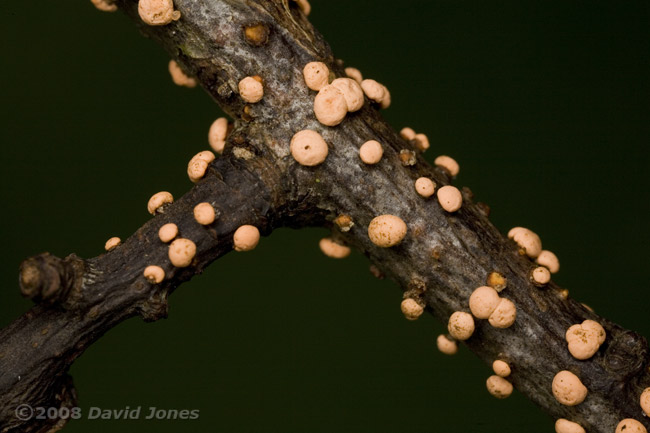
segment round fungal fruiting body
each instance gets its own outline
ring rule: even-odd
[[[146,267],[143,272],[144,277],[152,284],[158,284],[164,280],[165,274],[164,270],[158,266],[152,265]]]
[[[495,310],[499,304],[500,298],[496,290],[491,287],[485,286],[481,286],[473,291],[469,299],[469,308],[474,316],[480,319],[488,319]]]
[[[603,344],[606,339],[606,333],[604,329],[598,322],[591,320],[587,319],[580,325],[585,329],[596,334],[598,339],[598,344]]]
[[[496,308],[493,312],[489,317],[488,320],[491,325],[496,328],[502,328],[502,329],[510,327],[514,323],[516,319],[516,307],[513,302],[505,298],[501,298]]]
[[[569,371],[564,370],[556,374],[552,383],[552,392],[558,402],[567,406],[574,406],[583,402],[589,392],[577,376]]]
[[[198,153],[189,161],[187,171],[189,179],[193,182],[196,183],[203,178],[208,167],[211,162],[215,159],[215,155],[209,151],[203,151]]]
[[[505,361],[499,360],[495,360],[492,366],[494,371],[496,375],[502,377],[506,377],[510,375],[511,373],[511,369],[509,365]]]
[[[423,306],[418,303],[418,302],[411,298],[405,298],[401,303],[401,310],[404,315],[406,319],[411,320],[411,321],[416,320],[423,314],[424,310]]]
[[[206,202],[202,202],[195,206],[193,210],[194,217],[197,222],[202,225],[207,225],[211,224],[215,221],[216,215],[214,208],[212,205]]]
[[[578,424],[574,422],[561,418],[556,421],[555,425],[555,429],[556,433],[586,433],[584,428]]]
[[[173,202],[173,198],[172,194],[166,191],[162,191],[155,194],[149,199],[147,207],[149,213],[153,215],[157,213],[161,213],[162,209],[161,209],[164,205],[169,204]]]
[[[234,249],[239,252],[248,251],[253,250],[258,244],[260,239],[260,235],[259,231],[256,226],[248,225],[241,225],[235,232],[233,237]]]
[[[518,245],[521,251],[529,257],[534,258],[538,257],[541,252],[542,248],[541,240],[537,234],[528,229],[520,227],[515,227],[508,232],[508,237],[514,240]]]
[[[328,147],[326,142],[318,132],[311,130],[302,130],[295,134],[294,135],[291,140],[290,147],[291,154],[298,163],[305,166],[315,166],[324,162],[328,154]]]
[[[246,77],[240,81],[238,85],[239,93],[241,97],[245,102],[252,103],[257,103],[263,98],[264,92],[262,81],[258,76],[253,77]]]
[[[196,79],[188,76],[184,73],[176,61],[172,60],[168,64],[168,69],[171,76],[172,80],[176,85],[185,87],[192,88],[196,87],[197,83]]]
[[[460,168],[458,163],[454,159],[450,157],[445,155],[441,155],[434,160],[434,164],[444,169],[453,177],[457,176],[459,172]]]
[[[647,433],[647,429],[638,421],[634,419],[628,418],[619,422],[615,431],[615,433]]]
[[[448,323],[448,330],[450,335],[454,338],[461,341],[469,339],[475,330],[475,324],[472,315],[466,312],[456,311],[451,316]]]
[[[327,256],[333,258],[340,259],[345,258],[349,256],[351,252],[350,248],[337,242],[330,238],[324,238],[319,241],[319,246],[322,252]]]
[[[437,338],[436,342],[438,350],[444,354],[448,355],[452,355],[457,353],[458,349],[458,345],[456,341],[450,339],[445,335],[440,334]]]
[[[513,388],[512,384],[507,380],[502,377],[496,375],[492,375],[487,379],[486,384],[487,389],[489,393],[495,397],[500,399],[504,399],[508,397],[512,394]]]
[[[329,71],[328,66],[321,62],[308,62],[303,69],[303,76],[306,84],[309,89],[316,91],[318,91],[328,84],[329,76]]]
[[[374,218],[370,223],[368,227],[368,235],[371,241],[377,246],[385,248],[394,246],[400,243],[406,235],[407,229],[405,222],[399,217],[392,215],[381,215]]]
[[[158,234],[159,238],[162,242],[167,243],[173,240],[178,234],[178,228],[175,224],[171,223],[167,223],[162,226],[159,230]]]
[[[440,188],[437,193],[438,200],[442,208],[446,211],[451,213],[456,211],[461,208],[462,204],[462,194],[455,186],[447,185]]]
[[[556,273],[560,270],[560,265],[559,260],[555,254],[550,251],[546,250],[542,250],[536,260],[538,264],[545,267],[552,273]]]
[[[121,244],[121,239],[118,237],[113,237],[109,239],[108,239],[105,244],[105,249],[106,251],[110,251],[114,249]]]
[[[152,26],[160,26],[168,24],[179,19],[182,14],[178,11],[174,11],[173,0],[139,0],[138,5],[138,12],[143,22]]]
[[[113,12],[117,10],[118,8],[116,4],[114,4],[112,0],[91,0],[92,3],[98,10],[106,12]]]
[[[606,333],[603,327],[597,322],[590,320],[586,320],[581,324],[577,324],[570,326],[565,335],[566,340],[568,344],[568,350],[575,359],[584,360],[591,358],[598,350],[600,346],[606,339]]]
[[[423,152],[427,150],[430,146],[430,143],[427,136],[425,134],[421,133],[417,133],[413,138],[415,146],[417,149]]]
[[[371,79],[364,79],[360,84],[365,95],[370,99],[378,103],[381,103],[385,96],[385,87],[376,81]]]
[[[647,387],[642,393],[640,397],[640,405],[645,415],[650,417],[650,387]]]
[[[257,47],[261,47],[267,43],[270,32],[269,26],[261,22],[259,22],[244,26],[244,37],[247,43],[253,46]]]
[[[196,253],[196,246],[194,242],[188,239],[182,238],[178,238],[171,243],[169,247],[168,255],[171,263],[176,267],[182,268],[190,265]]]
[[[347,109],[350,112],[355,112],[362,108],[364,103],[364,94],[362,89],[356,81],[350,78],[338,78],[332,81],[331,85],[339,89],[343,95],[346,101]]]
[[[380,107],[383,109],[389,108],[391,104],[391,96],[390,92],[386,86],[382,84],[381,86],[383,87],[384,91],[384,96],[382,100],[380,102]]]
[[[427,198],[433,195],[435,191],[436,185],[432,180],[426,177],[419,177],[415,182],[414,186],[417,193],[422,197]]]
[[[361,72],[356,68],[350,67],[346,67],[344,71],[349,78],[351,78],[360,84],[363,80],[363,78]]]
[[[193,158],[194,159],[200,159],[206,161],[207,163],[211,163],[216,158],[214,154],[210,151],[205,150],[207,151],[202,151],[196,154]]]
[[[409,141],[414,139],[416,135],[415,131],[412,128],[408,127],[403,127],[400,132],[400,136],[406,140]]]
[[[308,0],[294,0],[297,4],[306,17],[307,16],[309,15],[311,11],[311,6]]]
[[[505,276],[498,272],[491,272],[488,276],[486,282],[487,285],[493,288],[499,293],[507,287],[507,280]]]
[[[328,126],[335,126],[342,122],[348,110],[346,100],[342,92],[337,87],[330,85],[326,85],[319,91],[314,100],[314,105],[313,107],[316,118],[322,124]]]
[[[534,285],[539,286],[537,287],[542,287],[546,285],[550,282],[551,276],[550,271],[545,267],[540,266],[536,268],[531,271],[530,278]]]
[[[378,141],[374,140],[369,140],[364,143],[360,148],[359,153],[361,160],[366,164],[372,165],[378,163],[381,159],[383,155],[383,149],[381,145]]]
[[[222,153],[225,146],[225,141],[227,136],[228,126],[228,122],[226,118],[220,117],[214,121],[210,127],[208,134],[208,140],[211,148],[216,152],[220,154]]]

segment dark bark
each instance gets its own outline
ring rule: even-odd
[[[73,361],[102,334],[125,319],[139,314],[148,321],[166,316],[167,294],[232,248],[232,233],[241,224],[254,224],[265,234],[277,227],[331,226],[335,236],[368,255],[369,260],[406,290],[419,292],[431,313],[444,323],[455,310],[468,311],[468,298],[475,288],[485,284],[489,272],[501,272],[509,282],[501,295],[517,305],[517,320],[511,328],[497,329],[478,319],[475,333],[465,344],[488,364],[499,357],[508,359],[513,371],[510,379],[516,388],[556,419],[562,417],[580,423],[588,432],[612,432],[621,418],[635,418],[650,427],[637,401],[642,390],[650,385],[647,342],[642,337],[602,318],[569,297],[553,283],[540,290],[528,278],[535,265],[490,224],[484,208],[472,202],[471,192],[465,189],[463,207],[453,215],[442,210],[434,198],[427,200],[414,193],[413,182],[420,176],[430,176],[440,187],[453,181],[443,169],[430,166],[419,154],[413,167],[401,164],[400,150],[416,150],[383,121],[376,105],[367,101],[362,111],[350,113],[341,125],[331,128],[320,125],[312,113],[314,93],[305,87],[301,68],[311,60],[325,61],[337,76],[343,76],[342,67],[293,1],[179,0],[175,2],[183,17],[179,21],[163,27],[148,27],[140,21],[135,0],[121,0],[116,3],[139,25],[143,33],[161,44],[237,122],[223,156],[214,161],[206,178],[114,251],[86,261],[72,256],[64,260],[45,255],[28,260],[21,269],[22,290],[40,303],[0,332],[0,422],[4,431],[47,431],[51,426],[32,421],[24,424],[14,417],[14,408],[22,402],[35,406],[73,406],[75,395],[66,372]],[[587,319],[597,320],[607,330],[607,339],[593,359],[576,361],[567,350],[564,335],[568,327]],[[297,165],[289,153],[289,142],[294,133],[305,128],[318,130],[331,147],[324,164],[311,168]],[[198,256],[189,268],[173,268],[167,258],[167,247],[157,239],[157,229],[170,220],[179,226],[182,236],[197,242]],[[370,220],[380,214],[398,214],[408,225],[408,235],[400,245],[386,249],[375,247],[366,236]],[[551,381],[560,369],[576,373],[589,390],[587,400],[575,407],[560,406],[551,393]],[[265,96],[258,104],[246,105],[238,95],[237,82],[250,74],[264,78]],[[384,145],[384,158],[378,165],[365,166],[357,155],[361,143],[374,138]],[[213,202],[221,213],[216,223],[206,228],[194,222],[191,208],[203,201]],[[149,263],[164,266],[168,278],[160,285],[150,285],[141,274]],[[339,232],[331,221],[341,213],[351,216],[355,224],[349,232]],[[245,36],[245,28],[254,26],[262,37],[252,39]]]

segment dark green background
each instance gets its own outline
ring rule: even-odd
[[[433,145],[426,157],[449,153],[462,164],[458,184],[467,186],[492,207],[492,221],[504,232],[516,224],[532,228],[561,259],[562,269],[555,279],[601,314],[650,337],[647,244],[649,81],[648,3],[631,1],[372,1],[314,0],[311,21],[325,34],[337,55],[390,88],[394,103],[384,114],[396,129],[407,125],[428,134]],[[372,279],[365,259],[357,254],[344,262],[323,258],[316,245],[325,230],[278,230],[252,253],[228,255],[171,297],[169,319],[148,325],[135,318],[113,330],[88,350],[72,368],[81,406],[117,409],[129,406],[201,409],[198,422],[84,421],[70,423],[68,432],[337,432],[552,431],[552,420],[517,393],[503,402],[490,397],[483,384],[491,371],[463,347],[455,357],[442,356],[435,348],[435,337],[444,327],[430,317],[407,323],[399,312],[400,292],[393,282]],[[2,48],[1,88],[2,190],[0,326],[5,325],[32,305],[19,296],[16,280],[20,260],[45,250],[61,256],[74,252],[85,258],[101,254],[105,240],[114,235],[126,237],[148,219],[146,203],[151,194],[164,188],[179,196],[191,186],[185,173],[187,159],[207,146],[207,127],[221,112],[202,91],[174,87],[167,73],[168,56],[156,45],[141,37],[124,15],[97,12],[88,1],[0,1]]]

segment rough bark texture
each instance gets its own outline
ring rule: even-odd
[[[75,394],[66,370],[86,348],[119,322],[138,314],[150,321],[166,316],[168,294],[232,248],[232,233],[241,224],[254,224],[265,234],[279,226],[330,226],[335,236],[358,249],[405,290],[422,297],[428,311],[445,323],[454,311],[468,311],[468,298],[475,288],[485,284],[489,272],[501,272],[509,282],[501,295],[517,305],[517,320],[511,328],[497,329],[478,319],[475,333],[465,344],[487,363],[505,357],[512,367],[512,385],[554,418],[565,418],[580,423],[588,432],[613,432],[621,418],[634,418],[650,427],[637,401],[642,390],[650,385],[647,342],[644,338],[594,314],[552,283],[542,290],[531,283],[528,275],[535,265],[490,224],[485,207],[472,203],[471,192],[465,188],[463,206],[457,213],[445,213],[435,199],[426,200],[415,193],[413,183],[419,176],[430,176],[440,187],[453,181],[446,171],[428,164],[418,155],[414,166],[402,165],[400,150],[417,151],[380,118],[377,106],[367,101],[362,111],[350,113],[338,127],[325,127],[316,120],[312,110],[315,93],[305,87],[301,70],[308,61],[325,61],[337,76],[344,76],[341,66],[293,0],[175,0],[183,17],[178,21],[163,27],[148,27],[139,20],[136,0],[119,0],[116,4],[141,27],[142,32],[164,46],[189,74],[196,76],[203,87],[236,122],[223,155],[211,164],[208,175],[189,192],[141,228],[119,248],[89,261],[72,256],[62,260],[46,254],[26,261],[21,268],[21,289],[40,303],[0,332],[0,424],[3,432],[49,431],[57,421],[19,421],[13,413],[20,402],[36,406],[74,406]],[[597,320],[607,330],[607,340],[593,358],[582,362],[569,355],[564,337],[567,328],[586,319]],[[314,168],[299,166],[289,154],[289,142],[294,133],[305,128],[319,131],[331,147],[326,162]],[[178,224],[181,236],[194,240],[199,250],[190,268],[173,268],[167,257],[167,246],[158,240],[157,229],[168,221]],[[409,225],[404,242],[392,248],[378,248],[370,242],[366,230],[371,219],[380,214],[398,215]],[[576,407],[563,406],[554,399],[550,384],[559,370],[574,371],[590,391],[586,400]],[[247,106],[238,95],[238,81],[253,74],[264,78],[265,95],[261,102]],[[367,166],[357,157],[360,145],[371,138],[382,142],[385,154],[379,165]],[[207,228],[193,221],[192,208],[205,200],[221,211],[218,220]],[[141,272],[150,263],[164,267],[168,278],[160,285],[148,284]],[[340,214],[350,215],[355,224],[349,232],[341,233],[331,221]],[[263,38],[252,40],[244,35],[246,27],[256,26]]]

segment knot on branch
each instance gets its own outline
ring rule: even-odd
[[[628,378],[636,375],[642,370],[648,356],[648,344],[645,338],[638,334],[632,331],[624,331],[614,335],[606,350],[604,359],[606,368],[619,376],[624,382]]]
[[[168,293],[166,289],[160,291],[156,291],[145,301],[137,308],[140,315],[145,322],[151,322],[168,317]]]
[[[44,253],[25,260],[20,264],[19,283],[22,295],[38,302],[61,302],[67,299],[72,291],[77,291],[81,285],[84,268],[84,261],[72,253],[64,259],[59,258],[48,253]]]

